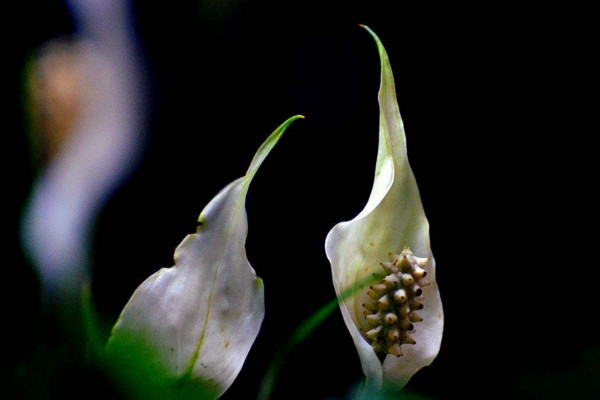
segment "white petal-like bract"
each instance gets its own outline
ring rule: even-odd
[[[378,38],[370,29],[365,27],[375,37],[381,61],[381,84],[379,92],[380,115],[379,132],[379,145],[374,183],[367,205],[353,220],[337,224],[328,234],[325,245],[327,255],[332,267],[333,282],[340,301],[342,315],[356,346],[369,387],[378,388],[383,385],[398,388],[403,387],[415,372],[432,362],[439,352],[443,328],[443,311],[435,276],[435,261],[430,247],[429,234],[429,225],[424,212],[415,178],[408,162],[404,129],[397,102],[393,76],[386,51]],[[404,299],[404,292],[397,292],[398,301],[390,306],[389,296],[377,303],[372,303],[377,290],[387,290],[394,285],[402,289],[401,273],[390,277],[389,286],[375,287],[375,292],[368,293],[369,288],[365,283],[371,275],[385,273],[380,263],[389,261],[389,253],[400,254],[407,246],[418,258],[428,258],[424,267],[429,285],[415,291],[414,296],[423,307],[417,313],[423,320],[411,324],[407,321],[404,330],[394,331],[396,324],[400,326],[403,311],[399,306]],[[397,347],[378,349],[385,358],[381,363],[371,338],[381,337],[380,342],[400,341],[402,356],[393,355],[400,352]],[[340,296],[349,290],[354,293],[350,296]],[[365,311],[364,304],[373,309]],[[412,286],[407,287],[409,297]],[[366,318],[371,311],[375,314]]]
[[[264,315],[264,297],[262,281],[257,277],[246,256],[247,218],[245,207],[246,193],[251,180],[262,162],[290,124],[302,116],[296,116],[289,119],[273,132],[257,152],[246,175],[227,185],[201,212],[197,233],[187,235],[175,251],[173,267],[160,269],[139,286],[125,307],[113,330],[106,348],[107,360],[115,362],[115,368],[128,375],[125,385],[143,386],[144,395],[154,398],[217,398],[230,386],[238,374],[259,331]],[[135,371],[124,371],[131,368]]]

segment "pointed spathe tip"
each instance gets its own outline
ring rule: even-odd
[[[246,174],[248,184],[252,179],[256,173],[258,169],[264,160],[270,152],[291,123],[298,119],[302,119],[306,118],[302,115],[296,115],[289,118],[276,129],[275,130],[260,147],[254,157]]]
[[[367,31],[374,39],[377,45],[380,55],[381,56],[383,60],[382,61],[387,59],[387,52],[386,52],[380,39],[377,35],[371,28],[366,25],[362,24],[359,24],[359,26]]]
[[[365,29],[367,31],[378,40],[378,38],[377,36],[372,29],[368,26],[364,24],[359,24],[359,27]]]

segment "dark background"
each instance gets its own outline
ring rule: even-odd
[[[293,124],[257,174],[246,201],[249,221],[248,258],[265,283],[267,317],[243,369],[223,399],[252,399],[276,347],[305,319],[335,296],[324,248],[325,234],[339,221],[351,219],[364,207],[371,188],[377,147],[379,64],[374,41],[358,24],[367,24],[379,35],[389,53],[407,135],[409,156],[429,221],[446,321],[441,351],[434,363],[414,376],[407,389],[436,398],[489,398],[509,395],[514,398],[592,398],[600,394],[600,338],[593,326],[595,315],[593,233],[586,234],[580,223],[593,231],[592,216],[580,211],[591,200],[586,191],[598,180],[584,178],[595,158],[587,155],[586,139],[593,131],[583,120],[592,107],[583,99],[588,91],[585,11],[497,7],[415,6],[393,1],[349,2],[231,0],[223,2],[132,3],[137,32],[146,63],[150,109],[147,146],[140,165],[103,208],[95,230],[93,295],[99,311],[107,321],[114,321],[136,286],[157,269],[171,266],[173,251],[185,235],[194,231],[199,212],[221,188],[244,173],[256,149],[273,129],[291,115],[302,114],[307,118]],[[34,388],[36,370],[31,360],[41,333],[38,280],[22,253],[17,234],[20,215],[34,178],[22,107],[22,72],[28,55],[47,40],[74,32],[73,20],[61,1],[19,6],[13,14],[19,28],[12,34],[5,94],[8,98],[5,160],[7,207],[5,296],[7,347],[2,367],[3,383],[10,398],[61,397],[75,381],[95,393],[111,393],[110,385],[95,373],[73,367],[51,372],[53,385]],[[289,356],[275,388],[275,398],[339,399],[362,378],[359,360],[339,312],[335,313]]]

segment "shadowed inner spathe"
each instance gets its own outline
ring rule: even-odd
[[[379,283],[371,285],[367,293],[372,300],[363,304],[364,312],[368,328],[363,329],[363,333],[376,352],[392,354],[398,357],[403,355],[401,348],[401,344],[415,344],[416,342],[411,335],[414,331],[414,324],[424,320],[417,312],[423,308],[423,288],[430,283],[424,279],[427,273],[424,268],[429,259],[414,256],[410,248],[406,247],[399,255],[390,253],[390,262],[384,262],[380,264],[386,274]]]

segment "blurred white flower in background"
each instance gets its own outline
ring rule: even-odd
[[[38,157],[44,164],[34,184],[29,201],[23,215],[21,236],[24,249],[38,272],[42,284],[43,300],[47,303],[67,304],[77,300],[82,286],[90,280],[89,242],[95,217],[111,193],[135,167],[143,149],[145,109],[140,59],[128,15],[128,2],[120,0],[69,0],[69,4],[77,24],[77,32],[73,39],[57,39],[46,44],[29,66],[30,110],[33,130],[36,135]]]

